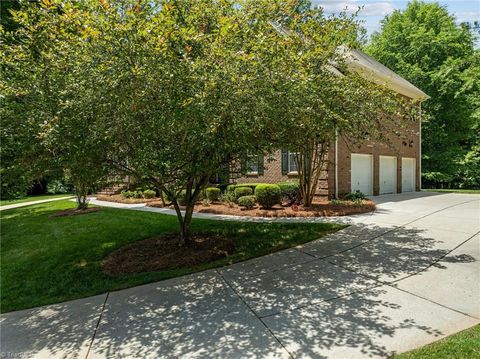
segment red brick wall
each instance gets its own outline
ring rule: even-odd
[[[268,156],[264,156],[264,175],[248,174],[245,176],[240,177],[234,180],[237,183],[275,183],[282,182],[290,180],[296,180],[298,176],[294,175],[283,175],[281,168],[281,151],[279,150],[274,152]]]
[[[419,123],[410,123],[406,129],[401,131],[399,136],[392,134],[389,138],[389,144],[377,142],[367,141],[360,144],[352,144],[344,138],[340,137],[338,143],[338,191],[339,195],[348,193],[351,189],[351,162],[350,153],[373,154],[373,174],[374,184],[373,189],[374,195],[379,195],[379,156],[393,156],[397,158],[397,192],[401,193],[401,171],[402,157],[415,158],[416,166],[416,190],[420,190],[420,178],[419,174],[420,170],[419,151],[420,147],[419,138]],[[247,175],[235,179],[235,183],[275,183],[297,179],[297,175],[282,175],[281,166],[281,151],[279,150],[271,154],[271,156],[265,156],[264,167],[264,175]],[[317,191],[318,195],[328,195],[331,199],[335,194],[335,144],[332,143],[330,149],[328,170],[324,172],[321,179],[318,184]]]
[[[393,134],[389,137],[390,144],[376,142],[366,141],[361,144],[355,144],[349,143],[345,138],[340,138],[338,142],[338,183],[339,187],[338,191],[340,195],[350,192],[351,188],[351,153],[373,154],[373,181],[374,179],[373,191],[374,195],[379,195],[379,155],[392,156],[397,157],[397,192],[401,193],[401,173],[402,157],[415,158],[416,168],[416,191],[420,190],[420,178],[419,174],[420,170],[419,152],[420,148],[419,135],[420,128],[418,123],[410,123],[406,129],[401,132],[400,136]],[[329,196],[334,197],[334,154],[332,150],[331,160],[332,162],[329,169]]]

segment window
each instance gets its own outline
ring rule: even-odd
[[[298,152],[291,152],[286,149],[281,149],[281,161],[282,175],[294,174],[294,175],[298,173],[298,167],[296,161],[296,157],[298,154]]]
[[[247,153],[247,159],[246,164],[245,162],[247,174],[254,175],[260,175],[260,176],[264,174],[264,158],[263,154],[253,154]]]
[[[298,154],[295,152],[288,152],[288,172],[290,173],[294,173],[298,172],[297,165],[295,157]]]
[[[259,156],[257,155],[252,155],[248,154],[247,165],[247,173],[252,174],[257,174],[259,171],[258,172],[259,166],[258,167],[259,162]]]

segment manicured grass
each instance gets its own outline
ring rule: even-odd
[[[33,201],[51,199],[59,198],[64,197],[73,196],[73,194],[62,194],[50,195],[47,194],[43,195],[38,195],[28,196],[16,199],[8,200],[0,200],[0,206],[22,203]]]
[[[475,194],[480,194],[480,190],[478,189],[422,189],[422,191],[429,192],[433,192],[452,193],[456,193]]]
[[[339,225],[322,223],[255,223],[203,220],[193,220],[192,231],[223,234],[235,240],[236,252],[227,258],[189,268],[128,275],[120,277],[109,277],[101,271],[101,261],[110,252],[126,244],[164,233],[171,233],[177,230],[177,217],[155,213],[106,208],[98,212],[78,216],[62,217],[49,217],[52,213],[74,207],[74,202],[65,200],[5,211],[1,213],[1,311],[5,312],[83,297],[182,275],[189,273],[240,261],[313,240],[344,227]]]
[[[480,358],[480,324],[431,344],[421,348],[395,356],[394,359],[455,359],[459,358],[466,359]]]

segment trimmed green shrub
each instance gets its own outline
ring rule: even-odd
[[[125,198],[132,198],[133,196],[133,192],[129,190],[125,190],[121,191],[121,196]]]
[[[281,200],[281,190],[279,186],[275,184],[260,184],[256,186],[255,195],[259,204],[263,207],[267,209],[272,208],[275,204],[279,204]]]
[[[355,201],[362,200],[366,198],[365,194],[358,190],[354,191],[356,192],[350,192],[345,195],[345,199],[351,201]]]
[[[243,188],[247,187],[252,189],[253,192],[258,184],[265,184],[263,183],[241,183],[239,184],[231,184],[226,187],[226,191],[233,191],[237,188]]]
[[[212,187],[206,189],[206,198],[210,201],[214,202],[219,201],[221,194],[221,190],[218,188]]]
[[[243,196],[239,197],[237,201],[239,205],[247,209],[251,209],[255,206],[256,202],[256,197],[253,195],[246,195],[248,196]]]
[[[239,187],[235,188],[234,192],[237,199],[241,197],[253,195],[253,190],[249,187]]]
[[[156,196],[156,192],[153,190],[148,189],[143,192],[143,194],[144,198],[148,199],[155,198]]]
[[[283,198],[290,201],[292,201],[296,200],[300,197],[300,193],[299,184],[296,182],[281,182],[276,184],[281,188],[282,199]]]
[[[228,190],[221,196],[220,200],[221,202],[226,203],[230,205],[232,205],[235,203],[236,199],[235,193],[232,191],[228,191]]]
[[[144,192],[140,191],[137,190],[133,192],[133,198],[134,198],[138,199],[143,198],[143,193]]]

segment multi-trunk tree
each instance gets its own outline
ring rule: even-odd
[[[87,192],[104,176],[106,168],[134,175],[156,186],[175,208],[180,226],[180,245],[188,243],[194,206],[202,191],[219,171],[234,168],[245,162],[251,154],[266,154],[276,148],[285,147],[296,150],[302,195],[307,205],[311,203],[320,169],[325,165],[325,153],[337,133],[354,138],[380,135],[394,113],[401,116],[398,99],[384,88],[345,70],[339,45],[355,46],[357,26],[353,19],[344,17],[325,18],[320,9],[312,9],[307,1],[292,2],[264,0],[226,1],[190,0],[57,1],[49,0],[36,7],[28,4],[16,15],[21,28],[6,35],[14,38],[15,44],[5,48],[5,78],[2,84],[8,91],[7,109],[14,122],[29,124],[33,132],[34,150],[25,153],[37,153],[43,168],[64,168],[77,190],[79,207],[84,207]],[[13,111],[15,101],[21,101],[22,113]],[[343,74],[332,73],[333,61]]]

